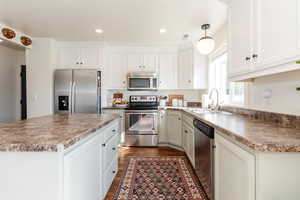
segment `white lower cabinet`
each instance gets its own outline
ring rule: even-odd
[[[106,114],[116,114],[120,115],[121,118],[120,125],[121,139],[120,137],[121,143],[124,143],[125,139],[125,110],[123,109],[103,109],[103,113]]]
[[[64,200],[98,200],[104,198],[118,170],[117,166],[118,162],[117,150],[120,139],[119,126],[120,120],[117,120],[106,127],[97,131],[94,135],[87,139],[77,146],[65,153],[64,158],[64,175],[63,180],[64,186],[63,188]]]
[[[182,115],[181,111],[167,111],[167,132],[168,142],[173,145],[180,147],[182,146]]]
[[[87,199],[96,200],[101,197],[100,182],[100,172],[101,154],[101,150],[100,145],[101,139],[99,135],[93,139],[83,144],[79,147],[73,151],[65,155],[64,162],[64,200],[80,200]]]
[[[237,145],[231,142],[218,134],[215,134],[215,143],[216,147],[215,152],[215,200],[256,200],[255,193],[255,155],[248,152]]]
[[[168,143],[167,125],[167,112],[165,110],[161,110],[159,113],[159,143]]]
[[[183,147],[185,151],[187,156],[194,167],[195,167],[195,151],[194,138],[194,134],[193,127],[190,126],[185,123],[183,123],[182,129],[182,133]]]

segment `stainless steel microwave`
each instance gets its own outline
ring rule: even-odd
[[[128,90],[135,91],[154,91],[158,90],[158,75],[157,73],[147,72],[131,72],[133,73],[128,73],[127,77],[128,83]]]

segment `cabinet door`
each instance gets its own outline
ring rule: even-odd
[[[129,72],[143,71],[143,66],[142,68],[143,62],[143,55],[139,53],[131,53],[127,55],[127,67]]]
[[[190,161],[195,168],[195,152],[194,137],[194,132],[192,128],[188,128],[187,142],[188,156],[190,160]]]
[[[215,152],[215,200],[255,200],[255,156],[244,150],[240,147],[234,144],[216,133],[215,138],[216,149]]]
[[[182,132],[182,127],[181,112],[177,112],[171,111],[172,112],[168,112],[167,126],[168,132],[168,139],[171,144],[176,145],[180,147],[182,146],[182,135],[181,130]]]
[[[99,48],[95,47],[83,47],[85,48],[81,48],[81,60],[80,62],[81,66],[94,67],[100,66],[100,59]]]
[[[160,110],[159,117],[160,117],[159,124],[159,142],[162,143],[166,143],[168,142],[167,127],[166,129],[167,124],[167,120],[166,111],[162,110],[161,112]]]
[[[143,56],[143,60],[142,71],[151,72],[157,72],[158,65],[157,62],[158,58],[157,54],[149,53],[145,53]]]
[[[182,130],[182,146],[187,155],[189,154],[188,149],[188,129],[186,125],[184,124],[183,123]]]
[[[126,89],[127,85],[126,83],[127,83],[126,79],[127,75],[126,56],[124,54],[118,53],[113,53],[108,57],[110,57],[109,61],[109,65],[104,67],[105,68],[106,76],[104,78],[107,85],[105,86],[106,88],[117,89]]]
[[[269,67],[269,66],[282,64],[289,61],[293,61],[294,57],[300,55],[298,48],[298,40],[299,36],[298,27],[298,15],[297,10],[299,13],[297,6],[300,2],[297,0],[276,0],[275,2],[271,0],[255,0],[255,16],[256,34],[255,41],[256,47],[254,53],[258,56],[255,61],[256,67],[262,68]]]
[[[187,49],[189,50],[185,50],[179,53],[179,64],[178,77],[178,81],[179,89],[193,89],[193,49]]]
[[[159,78],[160,82],[159,87],[161,89],[177,89],[177,81],[178,77],[177,72],[177,55],[175,54],[161,54],[159,57],[159,74],[160,74]]]
[[[84,200],[88,199],[93,200],[97,200],[101,196],[100,175],[100,163],[101,155],[100,140],[94,138],[78,147],[73,151],[65,155],[64,162],[64,200]]]
[[[80,66],[80,48],[72,47],[63,47],[59,49],[59,66],[62,67],[69,67]]]
[[[233,0],[230,5],[229,14],[229,29],[230,27],[229,36],[229,57],[230,61],[229,66],[229,76],[231,76],[248,72],[252,70],[251,60],[252,52],[253,22],[252,24],[253,18],[253,14],[254,0],[240,1],[242,0]]]

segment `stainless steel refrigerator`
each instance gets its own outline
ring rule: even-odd
[[[101,113],[101,72],[97,70],[89,69],[71,69],[69,70],[56,70],[54,74],[54,112],[57,114],[63,114],[88,113]]]

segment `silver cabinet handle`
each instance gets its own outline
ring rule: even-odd
[[[250,57],[246,57],[245,59],[246,61],[250,61],[252,59]]]
[[[258,55],[257,54],[253,54],[252,57],[254,59],[258,58]]]
[[[188,133],[188,131],[186,130],[183,132]]]
[[[84,62],[79,63],[82,65],[83,63]]]
[[[115,170],[111,172],[114,174],[117,172]]]
[[[114,151],[117,149],[114,147],[111,149]]]
[[[80,62],[76,62],[77,66],[79,63]]]
[[[104,147],[107,145],[105,143],[101,145]]]

